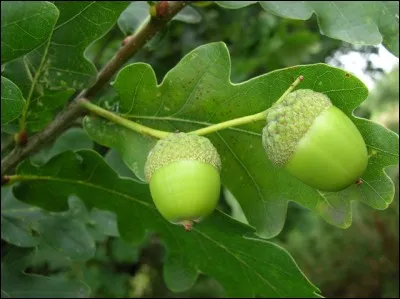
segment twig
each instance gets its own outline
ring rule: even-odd
[[[10,135],[12,136],[8,136],[8,137],[3,143],[2,141],[1,148],[1,152],[5,151],[7,149],[14,144],[15,140],[14,142],[14,135]]]
[[[3,175],[25,158],[38,150],[51,139],[60,134],[67,128],[69,123],[73,121],[84,113],[85,109],[76,101],[83,97],[90,99],[100,91],[113,76],[123,65],[126,61],[136,53],[152,38],[165,27],[168,22],[183,8],[186,6],[189,1],[168,1],[168,10],[165,16],[160,16],[152,17],[149,22],[133,35],[126,45],[119,49],[112,59],[107,63],[99,73],[96,81],[93,86],[88,89],[84,90],[61,112],[54,119],[44,130],[30,138],[28,143],[23,147],[17,147],[4,158],[1,163],[1,174]]]

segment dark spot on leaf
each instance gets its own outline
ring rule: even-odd
[[[347,72],[345,75],[346,78],[349,78],[350,76],[349,72],[348,74]]]

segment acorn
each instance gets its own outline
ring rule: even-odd
[[[194,222],[199,222],[214,211],[218,203],[221,183],[220,178],[221,162],[220,157],[216,149],[208,139],[194,134],[180,133],[172,133],[165,138],[159,140],[149,154],[145,166],[145,175],[150,187],[150,192],[156,207],[164,218],[174,224],[180,224],[184,226],[186,230],[190,230]]]
[[[326,95],[309,89],[300,89],[289,94],[281,101],[272,106],[267,112],[266,116],[267,124],[263,129],[262,140],[264,148],[271,162],[276,166],[284,169],[295,178],[312,187],[319,190],[336,192],[344,189],[357,182],[368,166],[368,155],[365,141],[356,126],[341,110],[334,106]]]

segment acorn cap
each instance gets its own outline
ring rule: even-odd
[[[181,133],[172,133],[165,138],[160,140],[159,140],[149,154],[145,166],[145,175],[148,182],[149,182],[154,172],[159,169],[171,163],[183,160],[194,160],[209,164],[216,168],[219,173],[221,169],[221,162],[220,157],[216,149],[210,141],[210,140],[204,137],[193,134]]]
[[[332,106],[330,99],[324,94],[308,89],[300,89],[289,94],[279,103],[271,107],[268,111],[266,116],[267,124],[263,129],[262,140],[264,148],[269,158],[274,165],[282,167],[287,163],[296,149],[298,143],[308,131],[315,119],[318,116]]]

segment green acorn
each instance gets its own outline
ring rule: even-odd
[[[213,212],[217,205],[219,199],[220,189],[220,177],[221,163],[219,155],[216,149],[207,138],[192,134],[180,133],[169,134],[167,138],[159,140],[148,156],[145,167],[145,172],[146,178],[149,183],[152,197],[157,208],[164,218],[173,223],[183,225],[189,231],[193,222],[198,222]]]
[[[284,169],[293,176],[308,185],[322,191],[340,191],[355,183],[366,170],[368,162],[368,154],[364,140],[357,128],[349,118],[339,109],[333,106],[329,98],[324,94],[307,89],[301,89],[287,95],[282,101],[271,107],[266,116],[267,124],[263,130],[262,139],[264,148],[269,158],[273,164]]]

